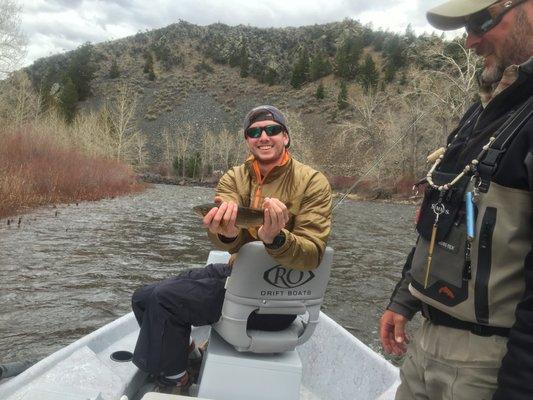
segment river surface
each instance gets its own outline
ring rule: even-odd
[[[156,281],[175,274],[184,269],[203,266],[212,247],[198,217],[191,210],[192,206],[212,200],[213,189],[207,188],[158,185],[142,194],[101,201],[41,208],[23,216],[19,227],[17,218],[9,226],[6,219],[0,221],[0,362],[41,358],[101,326],[130,311],[130,297],[134,289],[145,283]],[[323,310],[373,349],[379,352],[378,322],[401,271],[405,257],[415,239],[413,222],[416,206],[345,200],[335,211],[333,229],[329,244],[335,251],[333,268]]]

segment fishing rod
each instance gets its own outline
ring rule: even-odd
[[[412,124],[406,129],[406,133],[402,135],[382,153],[380,157],[378,157],[371,167],[351,185],[347,192],[343,195],[339,201],[332,207],[332,212],[340,205],[356,186],[359,183],[372,171],[378,166],[379,166],[387,154],[391,152],[396,146],[400,142],[408,135],[410,130],[418,121],[421,118],[434,108],[437,106],[435,106],[418,116]]]

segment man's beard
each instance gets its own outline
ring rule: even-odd
[[[529,21],[526,13],[520,6],[517,10],[515,21],[503,43],[499,52],[496,52],[492,44],[488,44],[488,48],[484,52],[492,54],[494,58],[494,63],[483,70],[481,76],[481,81],[486,85],[490,85],[500,81],[505,70],[508,66],[521,64],[529,59],[533,54],[533,42],[531,39],[533,36],[533,27]]]

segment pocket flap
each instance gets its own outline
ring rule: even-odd
[[[459,211],[464,207],[464,195],[470,179],[465,175],[457,184],[444,193],[441,200],[445,210],[439,217],[436,241],[441,241],[446,238],[457,219]],[[433,206],[438,203],[441,195],[440,191],[429,186],[428,185],[420,211],[420,217],[416,227],[419,234],[428,241],[430,241],[436,216],[433,210]],[[434,171],[432,179],[436,185],[443,185],[453,180],[458,175]]]

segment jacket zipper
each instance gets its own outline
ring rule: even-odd
[[[474,294],[475,310],[476,318],[479,323],[485,324],[489,324],[489,298],[488,287],[491,271],[492,239],[497,217],[497,209],[493,207],[487,207],[481,224],[478,248],[478,258]]]

